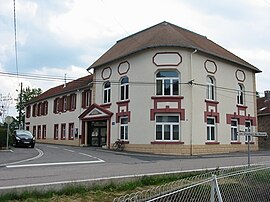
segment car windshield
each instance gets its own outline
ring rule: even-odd
[[[32,132],[26,131],[16,131],[16,135],[20,137],[32,137],[34,136],[30,133]]]

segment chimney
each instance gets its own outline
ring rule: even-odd
[[[266,90],[265,92],[264,90],[265,98],[265,99],[270,100],[270,90]]]

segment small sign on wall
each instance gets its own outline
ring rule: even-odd
[[[115,122],[113,120],[112,125],[115,125]]]

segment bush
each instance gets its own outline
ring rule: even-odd
[[[7,129],[5,128],[0,128],[0,149],[4,147],[6,147],[6,143],[7,133]]]

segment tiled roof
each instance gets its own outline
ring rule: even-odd
[[[120,40],[105,53],[95,62],[87,69],[95,68],[106,64],[123,58],[130,55],[146,49],[158,47],[179,47],[183,48],[196,49],[201,52],[209,54],[238,64],[251,69],[257,72],[261,72],[259,69],[240,58],[217,44],[203,36],[190,31],[167,22],[163,22],[156,25],[146,29]]]
[[[84,77],[82,77],[80,78],[70,82],[66,83],[66,85],[64,88],[64,84],[54,87],[48,90],[36,97],[29,101],[26,105],[29,104],[47,99],[51,97],[53,97],[63,95],[72,92],[76,90],[85,88],[86,87],[91,83],[93,79],[93,75],[88,75]]]
[[[261,115],[263,115],[270,114],[270,99],[268,99],[265,97],[261,98],[258,98],[257,101],[257,112],[258,116]]]

